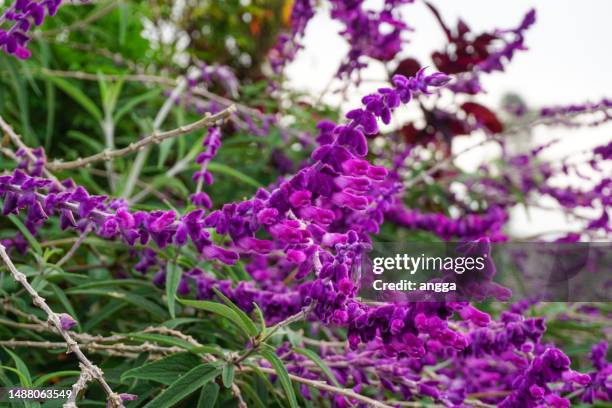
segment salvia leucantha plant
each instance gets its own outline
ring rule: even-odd
[[[411,57],[410,0],[385,0],[377,9],[362,1],[215,2],[178,5],[162,2],[15,0],[0,5],[0,314],[0,385],[14,389],[51,387],[73,391],[64,400],[0,401],[17,406],[198,407],[530,407],[609,406],[612,401],[612,364],[608,359],[611,311],[608,303],[542,302],[536,297],[508,303],[509,289],[497,285],[479,301],[369,301],[360,296],[362,263],[377,242],[466,243],[484,244],[521,241],[568,243],[610,241],[612,143],[575,152],[557,161],[545,156],[561,139],[514,150],[511,139],[529,134],[535,127],[572,129],[588,137],[590,128],[606,126],[612,115],[611,100],[532,108],[517,95],[509,95],[498,110],[477,102],[486,75],[501,75],[517,54],[527,52],[530,28],[536,23],[536,10],[527,10],[516,26],[476,32],[462,19],[450,26],[443,10],[425,1],[432,23],[442,30],[446,43],[433,45],[430,62]],[[326,13],[337,23],[348,50],[326,92],[360,92],[368,83],[361,74],[369,65],[382,65],[389,74],[346,111],[324,103],[320,97],[289,90],[285,69],[299,54],[315,13]],[[544,208],[543,201],[565,213],[574,228],[519,238],[510,234],[508,225],[515,208]],[[475,146],[495,144],[502,154],[469,173],[457,166],[455,160],[472,149],[452,149],[455,136],[478,136]],[[396,112],[411,109],[419,118],[407,120]],[[207,47],[203,37],[226,38]],[[558,183],[571,178],[581,183]]]

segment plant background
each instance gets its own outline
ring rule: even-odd
[[[271,112],[282,111],[291,130],[313,134],[320,119],[338,120],[344,110],[373,88],[371,82],[351,89],[345,102],[328,94],[320,103],[312,103],[334,73],[344,41],[331,36],[338,28],[319,16],[310,25],[304,42],[306,48],[289,67],[282,100],[266,90],[270,82],[260,68],[279,31],[288,29],[288,4],[281,1],[231,1],[198,3],[176,19],[176,7],[165,1],[105,1],[82,5],[67,3],[55,18],[49,18],[32,40],[33,57],[25,62],[0,54],[0,114],[11,123],[29,146],[44,146],[48,157],[71,160],[104,150],[100,120],[106,110],[113,112],[117,145],[126,145],[152,130],[152,119],[168,97],[161,87],[138,82],[108,80],[104,75],[140,72],[173,79],[184,73],[186,66],[199,60],[231,66],[240,80],[240,104]],[[178,321],[168,314],[166,292],[132,270],[135,256],[119,243],[89,236],[71,261],[59,270],[53,265],[70,249],[75,233],[60,232],[56,220],[44,227],[41,241],[31,247],[34,258],[18,258],[17,263],[58,312],[67,312],[79,321],[77,330],[93,334],[136,333],[152,325],[179,328],[200,341],[223,346],[226,350],[240,350],[244,345],[229,323],[204,312]],[[489,93],[480,99],[490,106],[496,106],[505,92],[518,93],[530,107],[604,98],[612,83],[607,71],[611,57],[607,51],[609,2],[593,2],[587,7],[574,7],[568,2],[542,3],[537,26],[528,35],[529,52],[519,54],[504,74],[494,74],[484,80]],[[283,175],[274,154],[282,150],[295,164],[307,159],[310,152],[286,143],[274,125],[266,137],[258,137],[246,130],[232,129],[210,167],[216,182],[206,190],[217,204],[245,199]],[[142,181],[170,198],[162,202],[154,193],[134,207],[148,210],[183,205],[194,186],[190,176],[196,165],[176,177],[166,177],[167,169],[202,143],[201,131],[169,140],[153,150],[142,173]],[[549,318],[546,339],[559,342],[573,361],[573,368],[588,371],[590,365],[586,357],[592,345],[609,334],[609,305],[597,305],[605,316],[592,321],[565,321],[567,305],[550,303],[525,313]],[[67,387],[75,380],[75,360],[60,349],[21,349],[13,353],[7,349],[0,349],[0,364],[17,368],[27,379]],[[161,381],[126,379],[121,375],[146,363],[146,352],[127,358],[105,355],[97,356],[110,382],[140,397],[128,406],[142,406],[190,362],[180,362],[168,368]],[[460,14],[475,28],[515,25],[530,2],[497,5],[482,1],[439,1],[448,22]],[[610,140],[610,124],[581,134],[581,130],[535,130],[538,143],[553,134],[565,137],[562,151],[595,146]],[[422,5],[415,5],[414,15],[408,13],[417,32],[407,50],[419,56],[443,44],[439,28],[427,22]],[[240,383],[249,405],[284,406],[283,395],[263,377],[245,376]],[[65,173],[93,194],[107,194],[110,189],[102,166]],[[519,215],[511,230],[518,237],[541,232],[561,219],[569,232],[577,226],[557,211],[541,225],[525,228],[533,222]],[[0,294],[29,314],[39,314],[4,271],[0,276]],[[197,113],[178,105],[171,113],[163,128],[171,129],[199,118]],[[21,338],[39,341],[48,339],[44,334],[0,324],[1,339]],[[438,240],[433,234],[405,231],[387,225],[383,235],[405,239]],[[133,155],[114,161],[118,195],[124,187]],[[207,406],[205,395],[212,390],[205,388],[184,398],[181,407]],[[131,335],[126,343],[156,342],[165,347],[181,343],[175,339]],[[0,219],[0,238],[11,238],[19,226],[19,219]],[[105,406],[103,392],[92,386],[82,406]],[[66,79],[59,71],[78,71],[101,75],[98,80]],[[236,397],[229,389],[221,388],[217,406],[237,406]],[[23,379],[0,367],[0,381],[4,386],[18,385]],[[184,29],[209,27],[189,40],[177,35],[173,23]],[[495,158],[495,150],[475,151],[465,162],[472,165],[475,157]],[[422,189],[422,195],[433,198],[445,194],[435,184]],[[479,140],[477,135],[452,144],[457,151]],[[379,79],[382,72],[374,63],[364,76]],[[16,164],[0,156],[0,170],[13,170]],[[308,328],[300,323],[284,335],[290,337]],[[483,309],[498,314],[496,305],[483,305]],[[239,18],[247,11],[251,17],[249,23]],[[210,89],[221,94],[225,90],[217,84]],[[449,210],[436,201],[436,209],[442,212]],[[536,211],[534,218],[543,219]]]

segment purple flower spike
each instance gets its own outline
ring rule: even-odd
[[[0,50],[15,56],[20,59],[27,59],[31,56],[31,52],[27,48],[30,38],[28,34],[32,26],[39,26],[43,24],[47,11],[49,15],[54,16],[63,0],[42,0],[38,1],[30,0],[18,0],[10,7],[6,8],[3,14],[0,14],[0,24],[5,23],[8,27],[7,31],[0,28]]]

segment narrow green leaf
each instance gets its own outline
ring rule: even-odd
[[[243,321],[235,311],[228,306],[219,303],[207,301],[188,300],[177,298],[179,302],[185,305],[210,312],[216,314],[225,318],[229,320],[236,325],[248,336],[249,336],[250,331]]]
[[[207,164],[207,169],[214,173],[223,174],[234,178],[244,183],[252,186],[256,188],[262,187],[261,183],[249,176],[233,168],[221,163],[211,162]]]
[[[166,283],[166,292],[168,308],[171,317],[174,318],[176,317],[176,295],[178,287],[182,274],[182,270],[176,263],[172,262],[167,264]]]
[[[108,303],[88,320],[84,321],[83,329],[85,332],[89,331],[94,328],[108,318],[122,309],[128,306],[127,303],[120,302],[112,300]]]
[[[78,290],[70,289],[65,292],[71,294],[96,295],[101,296],[105,296],[124,301],[161,318],[165,320],[168,316],[167,311],[162,308],[156,303],[142,296],[132,293],[128,293],[121,291],[111,291],[99,289],[90,289]]]
[[[46,95],[46,107],[47,111],[45,141],[44,145],[46,150],[49,150],[51,145],[51,140],[55,124],[55,119],[56,111],[55,107],[56,95],[55,88],[50,80],[45,81]]]
[[[43,253],[42,248],[36,239],[23,224],[19,218],[13,214],[9,214],[8,217],[9,219],[19,230],[35,251],[38,255],[42,257]]]
[[[127,102],[117,109],[113,117],[114,122],[118,123],[123,116],[132,111],[135,107],[141,103],[145,102],[159,95],[161,91],[159,88],[157,88],[137,96],[128,100]]]
[[[185,349],[189,349],[194,348],[192,344],[182,339],[171,336],[164,335],[155,333],[132,333],[128,335],[130,338],[139,340],[156,342],[163,345],[167,345],[180,347]]]
[[[213,287],[213,290],[218,297],[222,299],[224,303],[232,309],[240,318],[248,329],[249,335],[251,336],[255,336],[258,334],[258,330],[255,324],[249,316],[236,305],[220,291],[216,288]]]
[[[55,296],[62,304],[66,310],[66,312],[72,316],[76,321],[77,317],[77,314],[75,310],[69,300],[64,293],[57,285],[50,283],[49,285],[51,288]]]
[[[100,122],[103,116],[100,110],[96,104],[86,95],[78,88],[74,85],[68,81],[62,78],[50,76],[47,76],[55,85],[63,91],[69,96],[82,106],[81,107],[91,114],[93,118]]]
[[[9,366],[0,365],[0,369],[4,369],[12,372],[16,374],[18,377],[22,386],[26,387],[28,386],[27,384],[28,380],[26,376],[21,372],[17,369]]]
[[[175,381],[179,377],[183,375],[188,371],[200,365],[200,358],[190,353],[176,353],[162,359],[152,362],[143,365],[126,371],[121,375],[121,382],[132,378],[157,382],[168,385]]]
[[[189,349],[190,352],[196,354],[213,354],[218,356],[223,359],[225,359],[225,354],[222,350],[215,346],[205,345],[201,346],[194,347]]]
[[[173,148],[174,144],[177,139],[175,138],[171,138],[162,141],[159,145],[159,151],[157,165],[157,169],[160,170],[164,167],[164,164]]]
[[[287,404],[284,404],[281,400],[277,388],[270,381],[267,374],[263,373],[258,365],[247,363],[243,365],[250,367],[255,373],[258,377],[262,385],[261,389],[266,389],[274,398],[276,402],[279,406],[283,406]]]
[[[257,303],[253,302],[254,307],[259,320],[261,330],[260,331],[261,336],[264,337],[266,336],[266,331],[267,333],[265,319],[263,313],[261,309],[258,305]]]
[[[327,365],[319,356],[319,355],[311,350],[302,348],[294,348],[293,351],[304,356],[308,358],[316,364],[327,376],[333,384],[337,387],[342,387],[338,381],[333,373]]]
[[[222,380],[223,384],[226,388],[230,388],[232,385],[234,381],[235,370],[235,366],[231,363],[228,363],[223,366],[222,373]]]
[[[80,375],[80,371],[74,370],[67,370],[65,371],[58,371],[42,375],[36,379],[33,383],[33,387],[39,387],[45,384],[50,380],[57,378],[70,377],[77,377]]]
[[[4,349],[11,357],[15,363],[16,369],[23,374],[23,378],[20,377],[22,383],[21,385],[25,387],[31,387],[32,381],[30,373],[26,365],[20,357],[10,350],[4,346]],[[25,382],[22,380],[26,380]]]
[[[201,322],[201,319],[195,318],[175,318],[162,323],[162,326],[172,329],[184,324],[192,323]]]
[[[127,5],[124,0],[120,0],[119,3],[119,45],[123,46],[125,43],[127,31],[129,20],[129,10]]]
[[[214,408],[218,397],[220,386],[213,382],[211,382],[202,387],[197,405],[197,408]]]
[[[289,401],[289,405],[293,408],[297,408],[298,406],[297,399],[288,373],[285,367],[282,362],[275,353],[267,349],[260,351],[260,353],[272,366],[276,372],[279,380],[282,386]]]
[[[263,402],[255,390],[251,385],[245,382],[240,382],[240,389],[247,397],[251,399],[258,408],[266,408],[266,404],[263,403]]]
[[[215,365],[208,364],[204,364],[194,368],[179,378],[171,384],[155,398],[144,407],[147,408],[166,408],[174,405],[198,389],[217,377],[221,372],[221,368]]]

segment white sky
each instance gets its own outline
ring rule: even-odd
[[[565,0],[543,0],[536,2],[524,0],[501,1],[471,0],[432,0],[449,27],[454,27],[460,15],[474,32],[517,26],[526,12],[536,4],[537,20],[525,35],[529,51],[517,53],[505,73],[495,73],[482,78],[487,94],[479,96],[479,100],[490,106],[497,107],[502,96],[509,91],[520,94],[531,107],[598,101],[605,97],[612,98],[612,30],[612,0],[587,0],[580,2]],[[304,41],[305,48],[287,69],[290,86],[318,95],[327,87],[348,47],[338,34],[342,25],[331,20],[326,10],[318,13],[308,27]],[[405,21],[416,30],[408,36],[411,41],[405,54],[416,57],[422,64],[431,66],[430,52],[443,48],[445,37],[440,27],[424,4],[417,0],[414,4],[404,6]],[[545,157],[554,160],[573,152],[603,144],[612,139],[612,123],[596,129],[562,130],[557,128],[537,128],[535,134],[536,145],[552,138],[563,137],[563,141],[547,152]],[[510,229],[514,236],[524,237],[547,230],[572,230],[576,227],[559,212],[532,210],[529,217],[522,211],[514,211]],[[344,108],[358,106],[361,96],[376,89],[381,83],[365,82],[360,88],[351,90],[346,101],[342,103],[339,95],[326,94],[324,101],[334,104],[341,103]],[[459,164],[473,169],[479,161],[495,154],[495,149],[482,148],[463,158]],[[379,80],[385,77],[383,65],[374,63],[364,71],[363,77],[369,80]],[[458,141],[456,148],[460,150],[474,142],[474,138]],[[381,0],[366,0],[366,6],[375,9],[379,7]],[[544,205],[551,206],[547,200]]]

